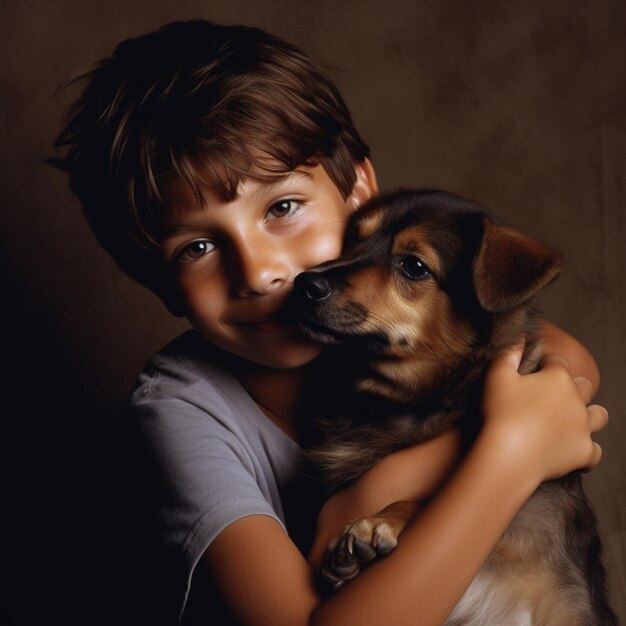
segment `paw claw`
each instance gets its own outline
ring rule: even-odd
[[[319,574],[325,591],[336,591],[359,574],[361,565],[390,553],[397,546],[397,537],[392,527],[381,517],[358,519],[345,528],[342,534],[331,541],[326,552],[323,566]]]
[[[396,545],[382,540],[377,544],[376,549],[376,553],[382,556],[387,555],[393,551]]]
[[[360,540],[353,541],[354,549],[354,553],[357,559],[361,562],[367,562],[375,558],[378,552],[367,543]]]
[[[354,545],[354,535],[350,534],[347,537],[346,547],[348,552],[351,556],[355,553],[353,551]]]

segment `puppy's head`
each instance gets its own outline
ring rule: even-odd
[[[521,308],[560,272],[561,258],[559,253],[509,227],[498,224],[474,203],[449,193],[437,191],[405,191],[377,198],[354,214],[348,226],[343,254],[340,259],[322,265],[298,276],[295,282],[294,296],[303,331],[310,337],[325,344],[342,344],[360,354],[370,367],[370,374],[360,382],[360,388],[402,402],[425,394],[453,372],[469,356],[491,341],[496,321]]]

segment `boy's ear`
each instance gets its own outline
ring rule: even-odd
[[[357,210],[360,206],[366,202],[374,195],[378,193],[378,185],[374,168],[370,160],[366,157],[362,162],[355,165],[356,180],[353,187],[352,191],[346,200],[348,208],[351,212]]]
[[[560,272],[562,265],[562,255],[556,250],[509,227],[493,223],[489,218],[483,220],[484,231],[480,248],[475,259],[473,269],[474,286],[479,303],[486,311],[496,313],[509,310],[525,302],[541,289],[549,284]]]

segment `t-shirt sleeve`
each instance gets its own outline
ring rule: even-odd
[[[140,401],[130,407],[128,414],[137,470],[139,510],[147,514],[147,522],[152,528],[179,574],[175,575],[184,606],[194,568],[207,547],[221,531],[236,520],[252,515],[263,515],[271,517],[284,526],[272,502],[272,494],[263,488],[266,480],[246,446],[226,422],[186,399],[167,397]]]
[[[274,517],[281,522],[259,485],[260,477],[251,458],[242,442],[215,417],[183,400],[173,398],[156,402],[147,402],[136,405],[132,410],[131,418],[135,421],[145,465],[143,480],[151,497],[157,523],[170,542],[185,547],[185,552],[194,553],[193,546],[200,542],[204,548],[230,523],[247,515],[262,514]]]

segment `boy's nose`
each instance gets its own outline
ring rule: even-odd
[[[280,288],[290,281],[289,264],[285,258],[285,251],[273,242],[257,240],[255,241],[248,241],[237,247],[232,259],[232,266],[231,271],[233,292],[238,296],[243,297],[263,295]]]

